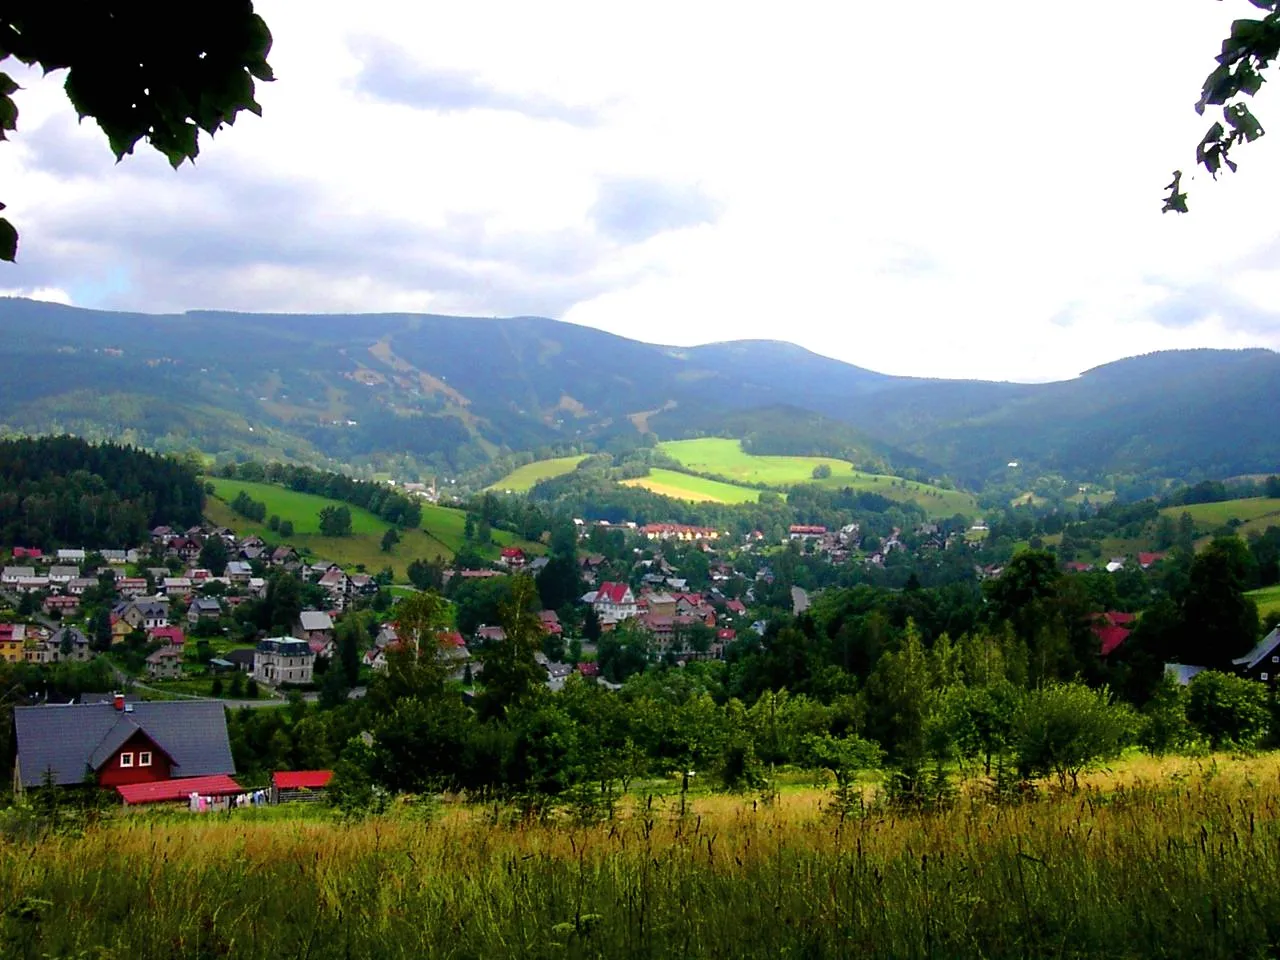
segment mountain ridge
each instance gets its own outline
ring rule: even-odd
[[[75,432],[172,449],[200,446],[209,452],[333,463],[375,464],[380,469],[454,473],[473,469],[505,451],[557,452],[640,442],[642,428],[666,439],[722,431],[751,441],[758,453],[809,442],[809,452],[951,475],[975,487],[989,480],[1012,458],[1078,477],[1114,473],[1195,477],[1270,471],[1280,462],[1280,432],[1263,413],[1280,401],[1280,354],[1265,349],[1160,351],[1099,365],[1073,378],[1041,384],[896,376],[862,368],[781,340],[755,339],[681,347],[651,343],[545,317],[482,318],[403,313],[262,314],[201,310],[160,314],[92,310],[18,298],[0,298],[0,425],[17,432],[47,432],[72,424]],[[86,394],[113,398],[96,410]]]

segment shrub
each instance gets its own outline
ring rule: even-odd
[[[1108,688],[1095,690],[1078,683],[1054,683],[1029,693],[1022,703],[1015,724],[1015,742],[1020,772],[1028,776],[1055,775],[1064,790],[1069,780],[1073,791],[1078,789],[1078,775],[1092,764],[1116,757],[1131,738],[1135,722],[1131,707],[1112,704]]]
[[[1208,740],[1213,750],[1237,747],[1247,749],[1255,747],[1267,731],[1269,718],[1266,689],[1262,684],[1215,671],[1204,671],[1194,678],[1188,688],[1186,715],[1193,727]]]

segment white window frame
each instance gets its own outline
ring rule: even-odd
[[[153,759],[152,751],[139,751],[138,755],[137,766],[142,767],[148,767],[152,765]]]
[[[1260,678],[1263,682],[1268,681],[1269,677],[1268,673],[1264,672],[1260,674]]]
[[[134,753],[131,751],[127,752],[121,752],[119,760],[119,766],[122,768],[132,768],[134,765]]]

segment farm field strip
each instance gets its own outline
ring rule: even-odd
[[[712,502],[726,504],[738,504],[759,501],[760,491],[691,475],[668,469],[655,468],[651,470],[648,476],[622,481],[623,485],[643,488],[664,496],[695,502]]]
[[[1255,523],[1265,519],[1272,519],[1280,526],[1280,498],[1257,497],[1190,505],[1161,508],[1160,514],[1178,520],[1184,512],[1189,514],[1199,530],[1210,530],[1221,526],[1232,520]]]

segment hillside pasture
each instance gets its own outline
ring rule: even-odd
[[[319,534],[319,512],[323,507],[342,504],[317,495],[296,492],[273,484],[210,478],[216,493],[206,501],[205,515],[213,523],[233,529],[241,536],[256,535],[271,543],[282,543],[282,537],[265,525],[242,518],[230,508],[230,501],[243,491],[252,499],[266,504],[268,516],[275,515],[294,524],[294,534],[287,541],[299,551],[349,567],[363,565],[371,573],[390,565],[397,578],[404,578],[409,563],[416,558],[450,560],[465,541],[465,515],[463,511],[426,503],[422,505],[423,520],[421,529],[399,531],[401,540],[389,553],[381,551],[381,537],[391,525],[367,510],[347,505],[352,515],[353,535],[346,537],[324,537]],[[495,556],[502,546],[516,545],[531,553],[542,552],[542,546],[524,541],[505,531],[493,531],[493,544],[480,552]]]
[[[623,485],[643,488],[664,496],[692,502],[711,502],[725,504],[739,504],[759,501],[760,491],[667,469],[656,468],[651,470],[648,476],[622,481]]]
[[[1248,592],[1247,594],[1257,605],[1259,616],[1264,617],[1271,613],[1280,611],[1280,585],[1273,585]]]
[[[1177,521],[1183,513],[1189,514],[1194,522],[1197,533],[1206,533],[1219,528],[1233,520],[1249,525],[1249,529],[1263,529],[1267,526],[1280,525],[1280,498],[1255,497],[1200,504],[1162,508],[1161,514]]]
[[[975,498],[969,494],[887,475],[860,472],[848,461],[827,457],[754,455],[743,450],[739,440],[727,438],[697,438],[699,439],[660,442],[658,449],[688,469],[705,474],[711,474],[746,483],[761,483],[780,489],[811,482],[828,489],[852,488],[857,491],[875,493],[895,501],[917,503],[933,517],[949,517],[958,513],[970,516],[980,513]],[[814,469],[826,465],[831,471],[831,476],[820,479],[813,478]]]
[[[580,463],[586,459],[586,455],[580,455],[535,461],[518,468],[486,489],[499,492],[506,491],[514,493],[523,493],[528,491],[538,482],[567,474],[575,470]]]

